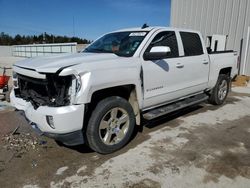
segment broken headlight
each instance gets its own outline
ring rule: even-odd
[[[72,84],[70,88],[69,89],[69,94],[71,97],[71,104],[75,103],[77,93],[80,91],[82,86],[81,77],[80,75],[73,75],[72,78]]]
[[[75,77],[76,81],[76,85],[75,88],[77,94],[80,90],[82,85],[82,84],[80,75],[76,75]]]

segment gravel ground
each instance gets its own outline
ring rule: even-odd
[[[113,154],[107,155],[100,155],[83,146],[71,147],[59,146],[53,140],[34,134],[22,115],[12,109],[5,109],[0,111],[0,187],[131,187],[135,188],[144,187],[249,187],[250,181],[250,97],[249,88],[233,88],[233,92],[229,96],[225,105],[219,107],[205,104],[183,110],[144,124],[143,130],[139,131],[125,148]]]

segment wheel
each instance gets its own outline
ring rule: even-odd
[[[87,143],[91,149],[99,153],[106,154],[111,153],[122,148],[126,144],[127,144],[131,137],[135,126],[135,116],[132,108],[128,101],[120,97],[109,97],[99,102],[96,107],[91,114],[89,122],[86,131]]]
[[[219,74],[218,80],[215,87],[213,89],[210,97],[209,100],[210,103],[215,105],[219,105],[223,104],[228,94],[230,86],[230,79],[228,75],[221,74],[220,76]]]

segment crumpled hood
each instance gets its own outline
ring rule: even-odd
[[[64,54],[49,56],[41,57],[29,58],[18,62],[13,65],[19,67],[23,68],[30,69],[34,70],[38,72],[48,72],[53,73],[63,68],[81,64],[87,64],[95,62],[103,62],[111,60],[115,60],[117,59],[124,58],[111,53],[78,53],[74,54]]]

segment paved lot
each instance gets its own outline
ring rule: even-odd
[[[0,57],[0,67],[12,67],[13,64],[18,61],[25,59],[26,58],[18,57],[14,57],[10,56],[12,57]],[[8,70],[7,73],[9,75],[13,72],[10,70]],[[1,75],[1,71],[0,73]]]
[[[20,112],[16,112],[11,109],[0,110],[0,183],[1,187],[132,187],[136,188],[141,187],[249,187],[250,181],[250,93],[248,88],[236,88],[230,96],[225,105],[218,107],[205,104],[190,108],[161,118],[150,122],[145,122],[143,130],[135,135],[133,140],[123,149],[111,155],[100,155],[83,146],[69,148],[57,145],[54,141],[43,137],[39,137],[32,132]],[[18,130],[14,131],[18,125]],[[15,135],[9,134],[11,131]]]

